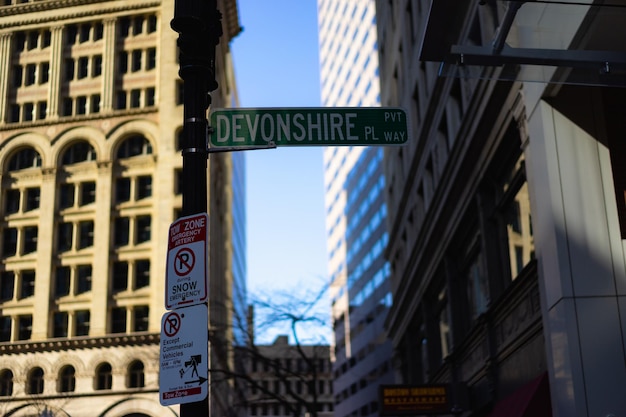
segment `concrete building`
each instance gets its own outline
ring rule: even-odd
[[[333,366],[334,376],[335,414],[339,416],[364,416],[376,413],[378,384],[392,382],[391,345],[385,336],[384,323],[391,301],[389,279],[389,266],[384,257],[388,235],[386,231],[385,177],[383,173],[383,152],[381,148],[358,147],[328,147],[324,152],[324,171],[328,264],[334,333]],[[356,106],[372,107],[380,105],[380,85],[378,71],[378,50],[375,5],[374,1],[318,0],[318,11],[322,105],[331,107]]]
[[[170,27],[175,1],[64,1],[4,0],[0,9],[0,415],[114,416],[178,415],[178,406],[163,408],[158,401],[159,342],[161,317],[164,312],[164,282],[168,227],[181,211],[181,156],[177,144],[183,122],[182,83],[178,76],[176,34]],[[211,330],[219,343],[232,343],[233,312],[245,289],[245,263],[234,249],[245,244],[242,226],[243,160],[224,154],[209,159],[209,177]],[[235,0],[218,1],[222,15],[223,36],[217,50],[218,90],[212,94],[214,106],[237,104],[229,42],[240,31]],[[212,396],[211,406],[228,416],[228,398]],[[233,357],[213,356],[213,367],[228,366]]]
[[[239,378],[238,382],[244,391],[246,416],[260,416],[277,417],[290,416],[333,417],[333,385],[330,358],[330,345],[290,345],[287,335],[281,335],[271,344],[242,346],[237,350],[238,362],[244,364],[245,369],[244,378]]]
[[[411,115],[412,135],[406,147],[385,150],[389,231],[388,253],[394,298],[387,325],[393,344],[396,382],[410,384],[452,383],[450,402],[462,416],[616,416],[626,414],[626,398],[621,391],[626,381],[623,310],[626,276],[625,257],[624,148],[626,97],[625,85],[626,15],[622,2],[546,2],[377,0],[382,105],[403,106]]]

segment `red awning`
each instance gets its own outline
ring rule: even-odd
[[[512,394],[497,403],[489,415],[489,417],[552,417],[550,394],[547,371],[518,389]]]

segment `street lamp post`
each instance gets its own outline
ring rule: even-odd
[[[222,34],[221,14],[217,9],[217,0],[175,0],[174,17],[170,25],[179,35],[178,41],[180,69],[179,74],[183,81],[184,117],[182,141],[181,145],[183,162],[182,181],[182,216],[207,212],[208,200],[207,171],[208,149],[208,130],[207,111],[211,102],[210,92],[216,89],[218,85],[215,76],[215,49]],[[180,417],[200,417],[209,415],[209,401],[208,396],[202,401],[181,404]]]

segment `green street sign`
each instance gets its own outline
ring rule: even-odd
[[[308,146],[402,145],[408,141],[408,126],[406,113],[403,109],[374,107],[338,108],[327,108],[292,108],[222,109],[213,111],[210,118],[210,144],[214,147],[233,147]]]

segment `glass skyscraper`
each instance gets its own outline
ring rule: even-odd
[[[391,347],[385,335],[384,322],[391,300],[389,281],[390,268],[384,257],[388,237],[386,227],[385,183],[382,148],[370,147],[328,147],[324,154],[326,221],[334,339],[333,365],[334,377],[335,416],[367,416],[378,412],[377,394],[379,384],[392,382]],[[322,102],[324,106],[361,106],[368,107],[380,105],[375,1],[318,0],[318,9]]]

